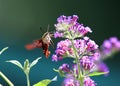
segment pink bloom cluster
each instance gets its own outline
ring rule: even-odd
[[[65,86],[81,86],[78,80],[74,79],[72,75],[67,75],[67,79],[66,77],[63,84]],[[89,77],[85,77],[84,80],[84,86],[96,86],[96,83]]]
[[[98,64],[97,62],[97,67],[96,67],[98,71],[103,72],[109,72],[109,69],[107,65],[103,62],[99,62]],[[105,74],[105,75],[109,75],[107,74],[109,73]]]
[[[116,53],[120,51],[120,39],[119,41],[117,37],[110,37],[110,38],[105,40],[101,46],[101,49],[99,50],[100,54],[100,58],[96,61],[96,70],[102,72],[108,72],[108,73],[104,75],[108,75],[109,71],[109,69],[107,65],[103,62],[101,61],[103,60],[110,57],[110,56],[115,54]]]
[[[120,39],[119,41],[117,37],[112,37],[104,41],[102,47],[101,45],[102,49],[103,50],[101,50],[104,55],[110,55],[115,52],[120,51]]]
[[[59,23],[55,24],[56,32],[55,31],[54,36],[55,38],[59,37],[70,38],[74,38],[81,37],[88,33],[88,32],[92,32],[92,30],[88,27],[82,26],[84,25],[77,22],[78,18],[78,16],[76,15],[66,17],[66,16],[63,15],[61,16],[57,19],[57,22]],[[69,34],[70,32],[70,36]]]
[[[91,58],[87,56],[83,56],[81,60],[80,61],[80,62],[82,66],[85,70],[92,70],[92,67],[93,69],[95,65],[93,59],[91,59]]]
[[[96,83],[91,79],[89,78],[91,77],[86,77],[84,80],[84,86],[96,86]]]
[[[81,84],[85,86],[96,86],[96,83],[91,79],[90,78],[89,74],[99,72],[109,72],[109,71],[106,65],[100,61],[100,56],[101,56],[98,49],[98,45],[92,40],[88,37],[84,36],[89,32],[91,33],[92,31],[89,27],[85,27],[84,25],[77,22],[78,18],[78,16],[77,15],[69,16],[68,17],[63,15],[57,19],[57,24],[55,24],[56,33],[55,31],[54,36],[56,38],[61,37],[66,39],[59,42],[58,41],[57,47],[55,51],[55,53],[52,57],[52,61],[58,62],[56,61],[61,60],[65,58],[73,58],[74,62],[72,67],[71,67],[67,64],[63,64],[63,65],[59,67],[57,72],[59,72],[59,74],[64,76],[66,77],[64,81],[63,86],[81,86]],[[114,37],[110,39],[105,41],[102,47],[102,49],[107,49],[103,52],[111,52],[112,49],[116,50],[120,49],[120,41],[119,41]],[[81,82],[82,80],[83,84]],[[80,79],[82,78],[83,80]]]
[[[58,68],[60,69],[58,70],[60,70],[64,72],[70,72],[70,69],[68,64],[64,64]]]
[[[75,78],[67,77],[69,78],[65,78],[63,85],[66,86],[80,86],[80,85],[79,81],[74,79]]]
[[[98,49],[98,45],[92,40],[87,37],[82,38],[84,39],[78,39],[74,40],[74,45],[79,56],[84,55],[88,55],[92,57],[93,59],[97,59],[95,58],[99,56],[96,56],[96,50]],[[70,57],[75,58],[75,54],[73,53],[73,49],[71,41],[68,39],[60,41],[57,45],[56,51],[55,52],[56,54],[52,56],[52,60],[54,61],[58,61],[58,60],[66,57]]]

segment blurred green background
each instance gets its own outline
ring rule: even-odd
[[[56,22],[57,17],[61,16],[59,15],[64,15],[68,16],[73,15],[75,14],[79,16],[79,22],[83,23],[85,26],[89,26],[93,30],[93,34],[87,34],[89,35],[91,39],[95,40],[98,45],[101,45],[104,40],[112,36],[117,36],[120,40],[120,20],[119,22],[120,16],[120,3],[116,0],[64,0],[0,0],[0,50],[4,47],[9,46],[9,49],[3,53],[0,57],[0,70],[13,82],[15,86],[26,86],[26,81],[25,76],[21,70],[17,67],[9,63],[4,62],[7,60],[11,60],[13,59],[18,60],[23,64],[24,60],[28,58],[31,62],[32,61],[38,57],[43,57],[35,67],[33,67],[31,72],[30,73],[31,85],[32,85],[43,79],[49,78],[50,79],[57,75],[58,76],[58,80],[57,82],[53,82],[48,86],[61,86],[61,85],[63,78],[59,77],[57,73],[53,71],[53,68],[58,68],[61,64],[65,62],[70,62],[69,58],[62,61],[57,62],[52,62],[51,59],[52,53],[51,56],[47,59],[46,59],[42,52],[42,49],[36,49],[31,51],[27,51],[24,47],[26,44],[32,42],[32,40],[39,39],[43,34],[46,30],[48,23],[50,26],[50,31],[54,31],[54,25]],[[97,77],[93,77],[93,78],[99,86],[119,86],[120,84],[120,55],[119,53],[114,56],[114,57],[109,59],[105,61],[109,67],[110,71],[110,73],[108,77],[102,76]],[[52,38],[56,47],[56,43],[61,39],[56,39]],[[2,86],[7,86],[7,85],[0,77],[0,82],[4,85]],[[42,27],[44,32],[41,32],[39,29],[40,25]],[[54,49],[50,47],[51,52],[54,53]]]

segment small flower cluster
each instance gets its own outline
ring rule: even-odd
[[[59,67],[59,71],[60,70],[64,72],[70,72],[69,65],[67,64],[63,64],[63,65]]]
[[[81,60],[80,61],[80,62],[82,66],[85,70],[91,70],[95,65],[93,59],[91,59],[87,56],[83,56]]]
[[[63,65],[59,67],[59,71],[62,71],[63,73],[67,73],[66,76],[65,80],[64,78],[63,86],[81,86],[79,80],[77,80],[78,74],[78,69],[77,65],[73,65],[72,69],[70,71],[70,68],[68,64],[63,64]],[[96,83],[89,77],[85,77],[83,82],[84,84],[84,86],[96,86]]]
[[[55,24],[56,32],[55,31],[54,36],[55,38],[60,37],[68,38],[71,39],[69,38],[73,39],[78,37],[82,37],[83,36],[89,32],[91,33],[92,32],[90,28],[88,27],[82,26],[84,25],[77,22],[78,18],[78,16],[76,15],[66,17],[66,16],[63,15],[61,16],[57,19],[57,22],[59,23]],[[70,36],[69,34],[70,32]]]
[[[56,38],[60,37],[65,38],[67,39],[60,41],[57,45],[57,47],[55,51],[55,54],[53,54],[52,59],[52,61],[58,62],[56,61],[61,60],[65,58],[72,58],[74,63],[72,63],[72,67],[66,63],[59,67],[58,70],[54,70],[58,72],[59,72],[60,75],[66,77],[63,83],[63,86],[96,86],[96,83],[90,78],[91,74],[92,76],[104,74],[105,74],[107,70],[108,73],[108,70],[105,65],[103,66],[99,60],[100,60],[100,54],[98,49],[98,45],[92,40],[88,37],[84,36],[89,32],[91,33],[92,31],[89,27],[85,27],[84,25],[77,22],[78,18],[78,16],[77,15],[69,16],[68,17],[63,15],[57,19],[57,24],[55,24],[56,32],[54,33],[54,37]],[[98,64],[97,62],[99,62],[99,66]]]
[[[85,55],[93,57],[93,59],[96,59],[98,57],[97,54],[96,50],[98,49],[98,45],[92,40],[87,37],[82,38],[84,39],[77,39],[73,41],[74,47],[76,48],[76,52],[77,52],[79,56],[79,60],[81,55],[83,55],[81,56]],[[56,54],[52,56],[52,60],[54,61],[58,61],[59,59],[63,59],[65,57],[70,57],[75,58],[74,50],[72,46],[72,42],[68,39],[60,41],[57,45],[57,48],[55,52]]]
[[[119,41],[117,37],[112,37],[110,38],[109,39],[104,41],[101,47],[102,48],[101,51],[103,52],[100,52],[104,54],[103,55],[109,56],[114,53],[118,51],[120,51],[120,39]]]
[[[108,74],[105,74],[105,76],[108,75],[109,71],[109,69],[107,65],[103,62],[97,62],[96,69],[97,67],[97,71],[102,72],[106,72]]]
[[[74,78],[69,78],[71,77],[67,78],[64,80],[64,86],[80,86],[80,84],[78,80],[74,80]],[[84,80],[84,86],[96,86],[96,83],[91,79],[89,78],[91,77],[86,77]]]
[[[76,79],[72,76],[73,75],[67,74],[65,80],[64,78],[63,86],[80,86],[80,84],[78,80],[74,80]]]
[[[99,50],[100,54],[100,58],[97,60],[96,65],[96,69],[95,70],[102,72],[109,72],[109,68],[107,66],[104,62],[101,61],[104,60],[110,57],[116,53],[120,51],[120,39],[119,41],[117,37],[110,37],[109,39],[105,40],[101,46],[101,49]],[[106,74],[104,75],[109,75],[107,74]]]

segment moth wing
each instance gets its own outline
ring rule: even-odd
[[[42,40],[36,40],[34,41],[33,42],[33,43],[25,45],[25,47],[27,50],[31,50],[37,48],[41,48],[42,46]]]

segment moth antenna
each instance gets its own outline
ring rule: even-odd
[[[53,44],[54,46],[54,43],[52,39],[50,41],[52,42],[50,42],[53,48],[54,48]],[[53,37],[53,34],[50,34],[50,37]]]
[[[42,27],[39,28],[41,32],[43,32]]]
[[[47,32],[49,31],[49,25],[48,23]]]

